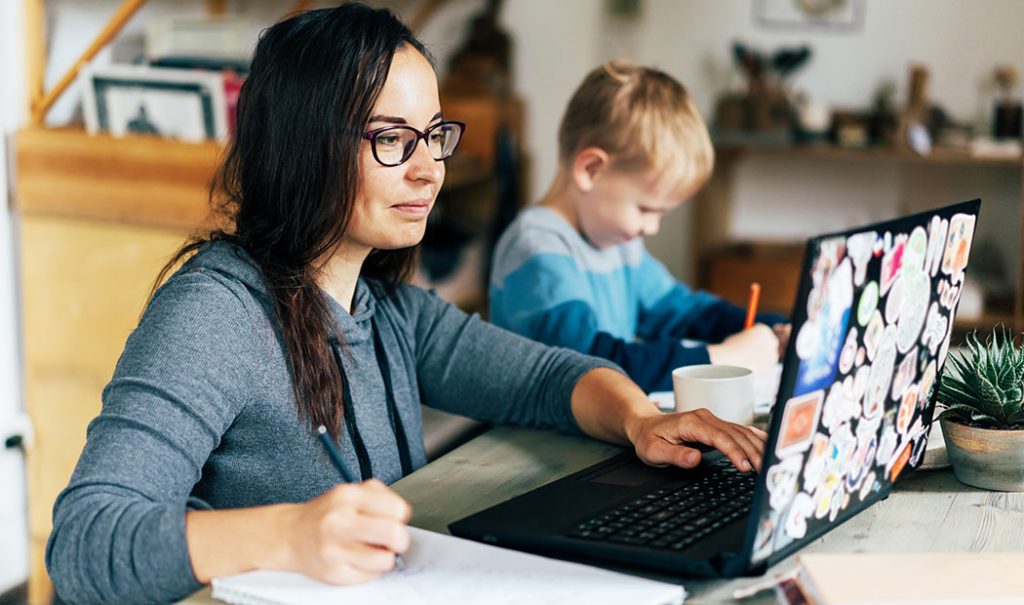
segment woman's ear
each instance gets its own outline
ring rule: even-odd
[[[609,154],[599,147],[588,147],[576,154],[572,167],[572,173],[573,181],[578,189],[584,193],[590,192],[601,175],[610,167],[611,161]]]

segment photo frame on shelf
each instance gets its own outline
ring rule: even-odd
[[[225,140],[228,135],[224,77],[221,73],[201,70],[157,68],[131,65],[114,65],[106,67],[85,69],[81,77],[83,86],[83,110],[87,131],[91,134],[106,132],[118,137],[137,134],[171,138],[189,142],[200,142],[206,140]]]
[[[864,20],[865,0],[754,0],[753,7],[755,24],[768,29],[815,31],[826,31],[850,33],[862,30]]]

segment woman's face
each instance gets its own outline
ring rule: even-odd
[[[351,247],[368,253],[373,249],[398,249],[417,245],[423,237],[428,215],[440,190],[445,174],[444,163],[434,160],[425,143],[420,139],[413,155],[401,165],[390,167],[378,163],[373,154],[370,141],[363,139],[359,155],[360,180],[352,215],[344,240]],[[430,63],[415,49],[404,45],[395,53],[388,77],[364,130],[369,131],[393,125],[407,125],[422,131],[441,119],[437,80]]]

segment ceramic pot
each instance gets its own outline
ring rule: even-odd
[[[1000,430],[977,428],[942,419],[940,423],[950,461],[957,479],[967,485],[995,491],[1024,491],[1024,430]]]

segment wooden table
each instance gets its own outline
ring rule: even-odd
[[[801,551],[866,552],[982,551],[1024,551],[1024,493],[988,492],[964,486],[947,470],[916,472],[900,482],[890,497],[868,509]],[[585,438],[570,437],[544,431],[503,427],[493,429],[394,484],[393,488],[415,506],[411,525],[447,534],[447,524],[621,452],[620,448]],[[686,603],[712,603],[733,602],[732,595],[736,589],[762,582],[765,578],[744,578],[733,580],[708,580],[680,579],[689,594]],[[206,588],[183,602],[189,605],[210,605],[216,603]],[[771,575],[788,571],[797,564],[792,556],[769,570]],[[773,593],[766,591],[743,603],[774,603]]]

